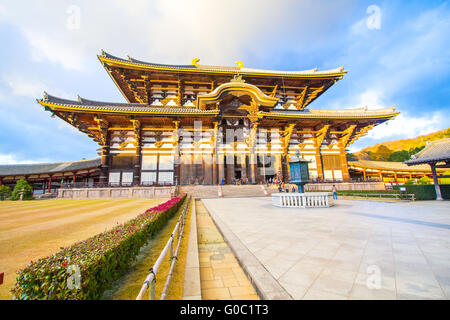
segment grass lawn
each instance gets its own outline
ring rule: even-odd
[[[89,199],[87,200],[42,200],[20,201],[0,201],[0,273],[5,272],[4,282],[0,287],[0,300],[11,299],[12,295],[9,291],[14,284],[17,272],[26,266],[30,261],[50,255],[60,250],[60,247],[67,246],[75,242],[82,240],[111,228],[118,223],[122,223],[133,218],[148,209],[168,199]]]

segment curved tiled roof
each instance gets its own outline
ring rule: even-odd
[[[364,169],[365,168],[381,170],[388,171],[406,171],[410,172],[417,171],[431,171],[430,166],[426,164],[422,164],[411,166],[409,166],[402,162],[375,161],[369,160],[359,160],[357,161],[348,161],[348,166],[355,168],[360,168]]]
[[[389,108],[370,110],[366,108],[346,109],[341,110],[327,109],[314,109],[292,110],[273,110],[270,112],[261,112],[261,114],[266,115],[285,117],[304,117],[311,118],[322,117],[345,118],[351,117],[352,118],[365,117],[363,118],[372,117],[392,117],[398,114],[400,112],[395,111],[395,107],[391,107]]]
[[[426,147],[422,150],[416,154],[411,157],[411,160],[405,161],[405,164],[410,165],[420,164],[432,162],[445,161],[450,161],[450,138],[443,139],[429,142],[428,142]]]
[[[76,161],[49,163],[25,164],[18,164],[0,165],[0,176],[26,175],[51,173],[68,172],[90,169],[96,168],[100,166],[101,159],[99,158],[97,159],[93,159]]]
[[[78,97],[78,100],[70,100],[56,97],[45,93],[44,98],[37,101],[42,105],[51,107],[58,107],[62,109],[67,109],[85,111],[115,112],[124,113],[151,114],[180,114],[215,115],[220,112],[217,110],[201,110],[196,108],[176,107],[153,107],[143,103],[118,103],[94,101]],[[258,114],[264,116],[303,118],[389,118],[397,115],[399,112],[395,111],[395,106],[389,108],[370,110],[363,108],[337,110],[333,109],[314,109],[292,110],[278,110],[274,109],[269,112],[260,111]]]
[[[242,68],[231,66],[196,65],[191,64],[189,65],[182,65],[160,64],[141,61],[128,56],[128,59],[125,59],[117,57],[102,51],[98,57],[101,61],[108,60],[126,64],[131,64],[135,66],[147,67],[161,69],[184,71],[204,71],[224,73],[256,74],[261,74],[287,76],[340,76],[346,73],[342,67],[334,68],[336,69],[318,71],[317,68],[307,70],[293,71],[271,70],[248,68]]]
[[[72,100],[60,98],[45,93],[43,99],[37,99],[38,103],[45,106],[52,106],[69,109],[78,109],[81,111],[92,111],[115,112],[132,113],[165,114],[180,114],[187,113],[216,114],[218,110],[200,110],[195,108],[177,107],[153,107],[143,103],[123,103],[103,102],[90,100],[78,97],[78,100]]]

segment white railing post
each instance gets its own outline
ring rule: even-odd
[[[155,291],[156,275],[159,268],[164,258],[169,250],[170,248],[170,254],[172,261],[171,272],[169,272],[168,280],[165,285],[162,297],[164,298],[167,292],[168,284],[171,278],[171,273],[173,270],[173,265],[176,259],[178,252],[178,248],[180,244],[180,240],[182,235],[182,231],[184,226],[184,216],[188,209],[190,204],[190,197],[186,200],[186,204],[181,213],[178,219],[177,223],[172,232],[170,237],[161,253],[160,254],[154,265],[150,270],[150,272],[147,276],[136,299],[137,300],[142,300],[145,293],[148,288],[149,290],[149,299],[154,300],[155,298]],[[178,246],[174,257],[173,253],[173,241],[176,233],[178,233]],[[180,226],[182,230],[179,232]]]

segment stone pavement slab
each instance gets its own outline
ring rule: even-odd
[[[244,198],[203,199],[204,204],[262,298],[297,299],[450,299],[450,216],[450,201],[389,202],[360,200],[338,200],[332,208],[280,208],[272,206],[270,198]]]
[[[203,300],[258,300],[259,298],[248,278],[241,268],[234,255],[220,233],[201,201],[195,201],[196,212],[197,216],[197,232],[199,257],[201,296]]]

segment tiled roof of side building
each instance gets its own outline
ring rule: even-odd
[[[406,171],[410,172],[417,171],[423,172],[424,171],[431,171],[430,166],[426,164],[421,164],[409,166],[402,162],[375,161],[369,160],[360,160],[356,161],[348,161],[348,165],[352,168],[359,169],[357,168],[366,169],[371,169],[387,171]]]
[[[408,165],[413,165],[423,163],[436,162],[441,161],[445,161],[450,162],[450,138],[443,139],[429,142],[428,142],[426,147],[422,150],[410,158],[412,159],[404,162]]]
[[[144,106],[148,106],[144,103],[122,103],[110,102],[96,101],[83,98],[79,96],[77,100],[72,100],[58,97],[51,95],[44,91],[44,97],[40,101],[47,102],[60,105],[69,105],[76,106],[74,105],[83,106],[117,106],[119,107],[126,106],[124,107],[135,106],[139,107]]]
[[[0,165],[0,176],[28,175],[37,174],[68,172],[91,169],[99,167],[102,160],[98,158],[96,159],[83,160],[66,162],[48,163],[24,164],[16,164]]]
[[[143,103],[125,103],[103,102],[90,100],[79,97],[78,100],[72,100],[60,98],[45,93],[43,99],[36,100],[42,105],[47,105],[65,108],[76,109],[88,111],[120,112],[162,114],[196,113],[209,114],[216,114],[218,110],[200,110],[196,108],[178,107],[153,107]]]
[[[271,70],[260,69],[230,66],[220,66],[195,64],[186,65],[182,65],[160,64],[147,62],[129,57],[125,59],[117,57],[102,51],[98,57],[101,61],[106,59],[126,64],[132,64],[137,66],[150,67],[165,69],[171,69],[183,71],[197,71],[201,70],[203,71],[235,73],[238,72],[241,74],[259,74],[295,76],[309,76],[332,75],[341,76],[347,72],[343,67],[340,67],[328,70],[317,70],[317,68],[305,70],[293,71]]]

